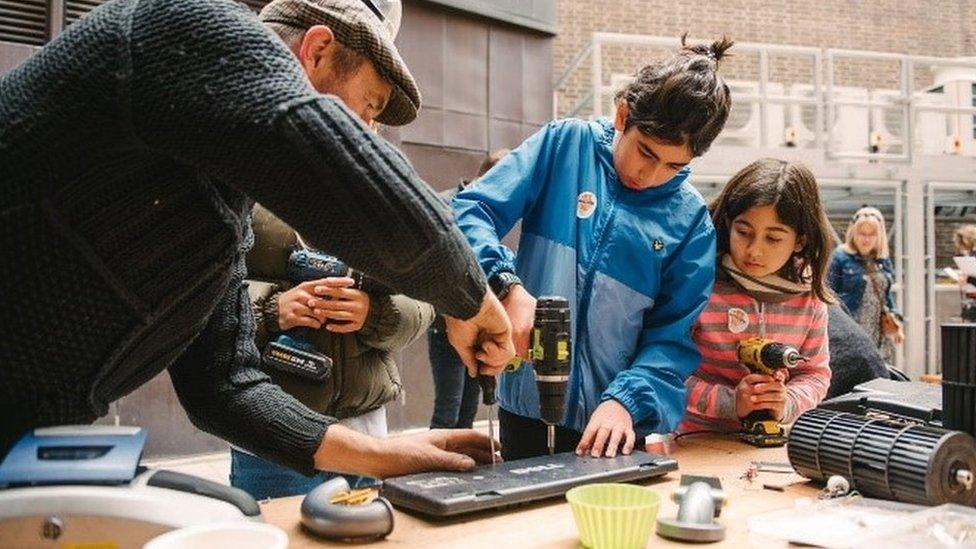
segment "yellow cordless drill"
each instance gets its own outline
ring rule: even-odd
[[[738,360],[753,373],[772,376],[777,370],[784,368],[791,369],[807,359],[801,355],[797,349],[769,339],[759,337],[742,340],[738,343]],[[785,445],[787,439],[783,428],[773,417],[770,410],[757,410],[742,419],[743,430],[740,435],[743,440],[757,447],[773,447]]]

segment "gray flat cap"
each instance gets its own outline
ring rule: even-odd
[[[282,24],[297,28],[306,29],[316,25],[325,25],[331,29],[340,43],[367,57],[373,62],[376,69],[392,86],[391,98],[383,111],[376,119],[380,123],[393,126],[405,125],[415,119],[421,103],[421,96],[416,83],[394,44],[388,30],[376,15],[360,0],[273,0],[261,10],[259,17],[263,22]]]

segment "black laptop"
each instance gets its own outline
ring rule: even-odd
[[[571,452],[481,466],[467,473],[441,472],[414,474],[385,480],[382,489],[383,495],[395,506],[435,517],[446,517],[560,496],[573,487],[598,482],[625,482],[657,477],[678,469],[677,461],[664,456],[637,451],[631,454],[608,458],[580,457]]]
[[[826,409],[876,417],[882,417],[939,427],[943,427],[942,389],[939,385],[921,382],[907,382],[884,379],[875,379],[855,386],[852,392],[821,402],[818,407]]]

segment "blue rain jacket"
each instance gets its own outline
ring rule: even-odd
[[[637,192],[620,185],[612,160],[614,130],[608,119],[596,122],[568,119],[549,123],[468,188],[456,195],[452,204],[458,222],[488,276],[505,271],[516,272],[532,296],[557,295],[569,298],[573,322],[573,355],[563,426],[582,431],[597,405],[611,398],[630,411],[638,436],[673,430],[685,413],[685,379],[699,366],[700,355],[690,336],[693,323],[706,304],[715,276],[715,232],[701,195],[688,182],[688,167],[663,185]],[[509,412],[539,419],[539,398],[530,362],[514,372],[502,374],[498,387],[499,404]],[[517,255],[499,242],[520,219],[523,225]]]

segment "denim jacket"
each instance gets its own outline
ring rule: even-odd
[[[831,289],[837,294],[844,306],[851,316],[856,318],[856,314],[860,307],[865,291],[876,291],[872,288],[868,288],[869,284],[865,278],[866,270],[865,260],[859,255],[849,253],[843,246],[839,246],[833,252],[828,272],[827,282]],[[888,282],[886,286],[884,300],[888,310],[900,316],[895,307],[894,297],[891,288],[894,278],[892,261],[888,258],[874,260],[876,269],[883,273]]]

